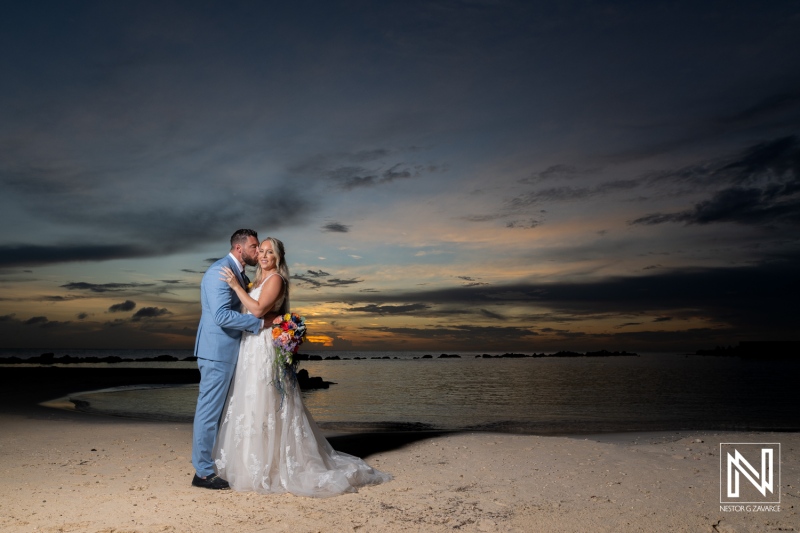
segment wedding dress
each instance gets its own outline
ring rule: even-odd
[[[219,476],[228,481],[233,490],[266,493],[290,493],[303,496],[324,497],[356,491],[357,487],[391,480],[391,475],[372,469],[360,458],[334,450],[325,438],[303,403],[300,390],[294,375],[275,367],[276,352],[271,340],[271,327],[266,327],[258,334],[244,333],[241,340],[239,356],[233,383],[229,392],[218,437],[214,449],[214,456]],[[263,283],[250,293],[254,299],[258,299]],[[277,378],[281,381],[284,396],[274,382]],[[275,304],[274,310],[281,309],[282,299]]]

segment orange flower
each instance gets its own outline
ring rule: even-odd
[[[272,331],[272,338],[274,339],[280,336],[282,332],[280,328],[273,328]]]

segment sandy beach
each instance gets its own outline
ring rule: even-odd
[[[0,448],[3,484],[0,490],[0,530],[11,532],[192,532],[223,530],[242,532],[427,531],[610,531],[764,532],[800,530],[800,460],[800,433],[667,432],[589,436],[543,436],[489,433],[398,433],[330,435],[333,447],[363,457],[372,465],[395,476],[391,482],[334,498],[312,499],[285,494],[269,496],[192,488],[191,425],[99,416],[40,407],[36,403],[54,397],[52,388],[15,380],[6,371],[0,413]],[[781,442],[782,455],[779,511],[724,512],[720,507],[719,442]]]

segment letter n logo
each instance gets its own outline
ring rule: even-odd
[[[720,503],[780,503],[780,443],[720,443]]]

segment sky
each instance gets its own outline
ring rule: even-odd
[[[304,350],[522,351],[593,350],[690,351],[749,340],[798,340],[800,241],[800,4],[796,2],[649,2],[457,0],[331,2],[223,2],[41,1],[4,3],[0,24],[0,349],[192,348],[200,313],[199,281],[211,262],[227,253],[232,232],[243,227],[283,240],[292,277],[292,309],[306,316],[310,335]]]

